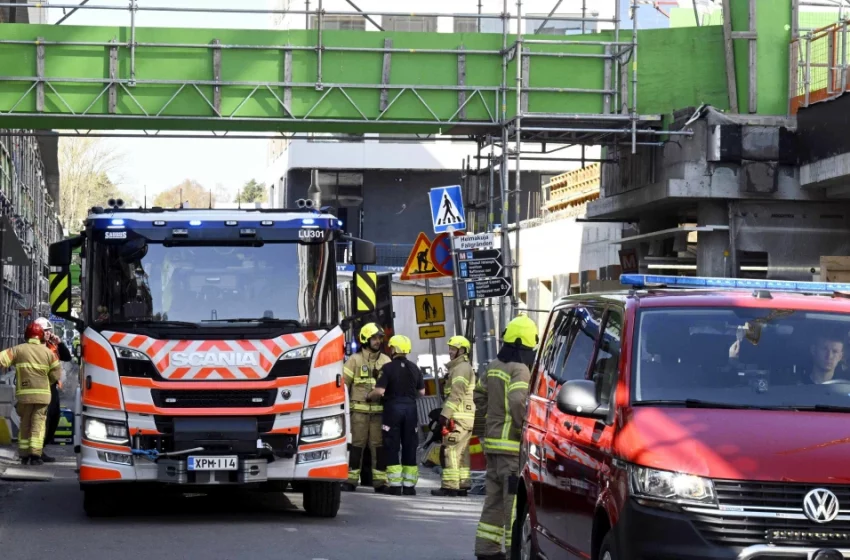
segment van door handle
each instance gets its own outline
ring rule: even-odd
[[[581,426],[577,424],[575,424],[574,426],[573,424],[573,429],[576,433],[580,433],[582,430]]]
[[[568,429],[572,429],[573,426],[572,426],[571,422],[567,421],[564,421],[563,426]]]

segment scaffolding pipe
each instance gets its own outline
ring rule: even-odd
[[[317,17],[318,21],[317,56],[318,57],[317,64],[317,82],[315,88],[317,90],[323,90],[322,79],[323,51],[323,18],[324,14],[323,7],[323,0],[318,0],[318,13]]]
[[[637,45],[638,23],[638,7],[637,0],[632,0],[633,19],[631,64],[632,68],[632,129],[631,133],[632,149],[632,154],[636,154],[637,150],[636,141],[637,143],[637,122],[638,118],[637,97],[637,70],[638,58]]]
[[[511,251],[509,239],[506,233],[508,218],[508,200],[507,196],[509,167],[507,146],[508,142],[507,126],[502,126],[501,134],[502,138],[502,147],[500,157],[500,200],[501,204],[500,235],[504,261],[506,265],[511,263]],[[507,122],[507,42],[509,19],[508,0],[503,0],[503,12],[504,22],[503,26],[502,85],[502,122]],[[507,301],[503,296],[499,301],[499,329],[504,329],[507,313]]]
[[[522,13],[522,0],[517,0],[517,20],[518,24],[516,40],[516,55],[515,59],[516,69],[516,88],[515,157],[514,211],[516,223],[519,224],[521,220],[521,152],[522,132],[521,125],[523,112],[522,101],[522,90],[523,44]],[[520,231],[518,227],[515,232],[515,249],[512,256],[513,272],[515,279],[513,286],[511,302],[512,308],[512,315],[516,313],[519,301],[518,296],[520,289]]]
[[[535,35],[540,33],[541,29],[545,26],[559,8],[563,1],[564,0],[558,0],[555,5],[545,19],[541,23],[534,32]],[[582,20],[582,26],[584,26],[584,22]]]
[[[68,13],[62,16],[54,25],[60,25],[69,18],[82,7],[91,0],[82,0],[79,6],[73,9]],[[0,309],[2,309],[2,305],[0,305]]]
[[[132,87],[136,85],[135,59],[136,43],[136,28],[135,15],[138,8],[137,4],[137,0],[130,0],[130,22],[131,26],[130,47],[130,55],[131,59],[130,64],[130,80],[129,85]]]

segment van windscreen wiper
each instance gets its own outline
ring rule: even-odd
[[[218,319],[204,320],[203,323],[235,323],[252,322],[275,325],[289,325],[297,328],[301,328],[305,326],[302,322],[292,319],[253,317],[255,318],[234,318]]]
[[[683,400],[646,400],[635,402],[634,406],[642,405],[647,406],[659,405],[682,406],[686,408],[703,408],[726,409],[745,409],[758,410],[766,408],[761,406],[740,404],[705,401],[696,399],[687,399]]]
[[[135,325],[144,325],[168,327],[182,327],[199,328],[196,323],[180,321],[149,319],[127,319],[129,320],[109,321],[102,326]]]

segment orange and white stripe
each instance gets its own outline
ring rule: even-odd
[[[126,347],[137,351],[148,357],[163,378],[176,381],[243,380],[261,380],[267,377],[275,363],[287,352],[294,349],[317,344],[325,334],[325,331],[308,331],[308,332],[288,334],[271,339],[259,340],[158,340],[142,335],[107,332],[103,333],[113,346]],[[206,354],[211,352],[228,353],[243,355],[248,354],[254,364],[240,365],[193,366],[173,363],[172,357],[174,353],[193,354]]]

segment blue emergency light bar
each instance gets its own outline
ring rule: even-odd
[[[810,282],[722,278],[651,275],[632,274],[624,274],[620,276],[621,284],[638,289],[663,286],[669,288],[701,288],[734,289],[780,291],[806,293],[819,293],[850,292],[850,283]]]

